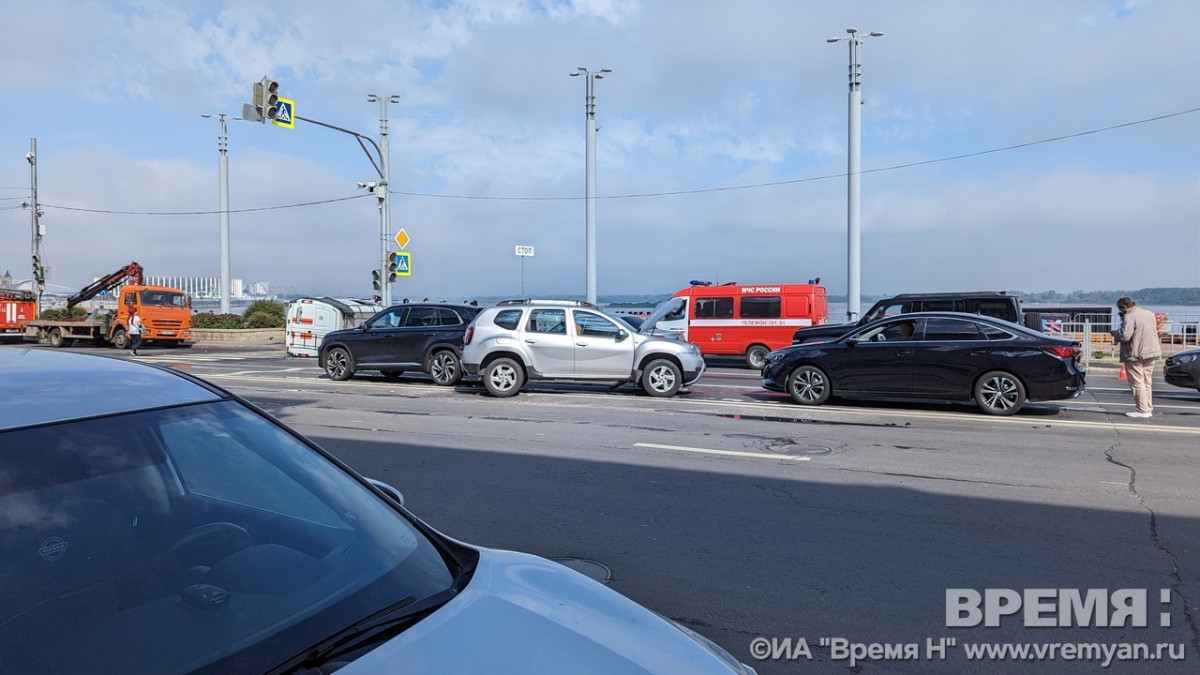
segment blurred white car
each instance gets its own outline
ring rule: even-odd
[[[407,511],[393,488],[364,479],[311,442],[231,393],[178,371],[112,358],[36,349],[0,348],[0,604],[0,672],[125,673],[239,672],[380,673],[753,673],[715,644],[562,565],[533,556],[470,546],[440,534]]]

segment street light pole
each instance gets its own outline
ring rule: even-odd
[[[586,172],[585,184],[586,218],[586,273],[585,294],[587,302],[595,304],[596,300],[595,204],[595,138],[597,130],[594,96],[594,80],[603,79],[603,74],[613,72],[605,67],[594,73],[583,67],[578,67],[577,71],[568,75],[573,76],[584,75],[586,82],[586,141],[585,150]]]
[[[231,288],[229,204],[227,118],[226,114],[218,114],[219,132],[218,142],[219,152],[219,198],[220,220],[220,309],[221,314],[231,313],[230,304]],[[205,118],[214,118],[209,114],[201,114]]]
[[[860,191],[860,161],[861,105],[859,48],[866,37],[881,37],[883,32],[874,31],[860,38],[856,28],[847,28],[848,37],[826,39],[830,44],[845,40],[849,45],[848,149],[847,244],[848,249],[847,260],[847,320],[854,321],[859,317],[861,306],[860,282],[861,278]]]
[[[380,105],[380,171],[382,183],[376,188],[381,216],[381,256],[380,263],[381,295],[383,307],[391,306],[391,281],[394,277],[387,268],[389,252],[392,245],[390,235],[390,153],[388,137],[388,125],[387,104],[399,102],[399,95],[381,96],[374,94],[368,94],[368,102],[378,101]]]

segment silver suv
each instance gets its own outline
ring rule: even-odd
[[[514,396],[527,380],[594,380],[638,383],[651,396],[669,397],[699,379],[706,366],[697,346],[686,342],[639,334],[590,303],[574,301],[533,300],[509,300],[479,312],[465,333],[462,360],[466,373],[480,376],[489,393],[498,397]]]

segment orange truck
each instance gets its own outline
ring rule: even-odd
[[[144,341],[171,347],[190,344],[185,342],[191,338],[191,310],[188,296],[182,290],[161,286],[144,284],[143,267],[134,261],[88,286],[69,298],[66,304],[68,308],[114,290],[118,299],[115,312],[95,310],[87,318],[51,320],[42,319],[26,322],[27,334],[35,332],[39,342],[44,341],[55,347],[65,347],[77,340],[88,340],[97,345],[110,344],[121,349],[128,348],[130,341],[127,330],[131,309],[136,308],[144,326],[142,336]]]
[[[36,312],[36,297],[31,291],[12,289],[0,289],[0,341],[22,341],[25,334],[27,323],[35,318]]]

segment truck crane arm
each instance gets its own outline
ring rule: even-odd
[[[142,266],[134,261],[127,265],[87,286],[67,300],[66,307],[70,308],[82,302],[89,300],[104,291],[109,290],[129,280],[133,283],[139,285],[144,283],[143,270]]]

